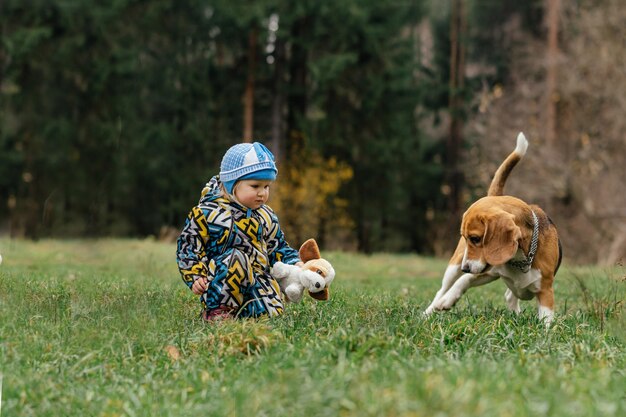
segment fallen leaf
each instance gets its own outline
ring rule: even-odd
[[[172,345],[169,345],[165,347],[166,352],[167,350],[168,355],[172,361],[176,361],[180,359],[181,355],[179,351],[176,347]]]

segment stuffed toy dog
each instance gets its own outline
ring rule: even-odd
[[[328,300],[329,296],[329,287],[335,276],[335,272],[331,264],[327,261],[321,258],[320,252],[317,244],[314,239],[310,239],[303,243],[299,250],[300,259],[304,262],[303,266],[288,265],[281,262],[276,262],[273,267],[271,274],[278,282],[281,289],[289,302],[300,302],[306,289],[312,297],[318,300]]]

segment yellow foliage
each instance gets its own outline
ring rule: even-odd
[[[350,233],[353,227],[353,223],[347,211],[348,201],[337,196],[341,186],[353,177],[353,170],[349,165],[337,161],[336,157],[324,158],[316,152],[302,149],[297,157],[285,162],[279,167],[280,172],[272,194],[270,205],[275,211],[279,217],[282,228],[288,240],[294,247],[311,237],[321,240],[320,244],[326,245],[325,238],[336,242],[339,236],[344,236]]]

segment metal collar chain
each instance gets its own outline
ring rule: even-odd
[[[518,269],[524,272],[528,272],[532,264],[537,250],[539,233],[539,222],[537,217],[535,213],[531,210],[533,218],[533,230],[530,247],[526,259],[522,260],[510,260],[508,263],[509,265]]]

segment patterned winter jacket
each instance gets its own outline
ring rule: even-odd
[[[289,264],[294,264],[300,260],[297,251],[288,245],[281,230],[277,217],[270,207],[264,205],[258,209],[252,210],[221,196],[219,176],[215,176],[207,184],[198,205],[191,210],[177,242],[177,262],[184,282],[190,289],[194,281],[200,277],[207,277],[210,281],[214,276],[216,259],[230,248],[236,248],[247,254],[251,261],[253,269],[256,273],[269,274],[269,269],[274,263],[279,261]]]

